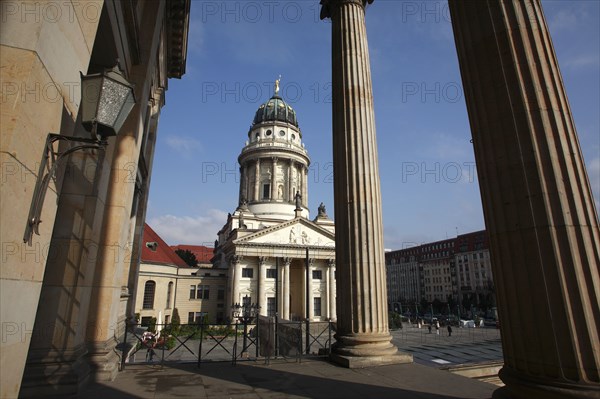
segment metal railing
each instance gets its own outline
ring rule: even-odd
[[[129,364],[149,363],[162,365],[170,363],[197,363],[199,368],[203,363],[216,362],[231,362],[234,366],[238,361],[257,360],[262,359],[267,363],[276,358],[301,360],[304,356],[328,356],[331,352],[332,337],[334,324],[330,322],[284,321],[272,318],[260,316],[253,325],[240,323],[222,325],[198,323],[175,326],[167,324],[156,324],[150,332],[147,327],[140,324],[127,324],[123,340],[120,346],[122,352],[121,365],[122,371]]]

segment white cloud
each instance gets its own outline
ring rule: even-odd
[[[572,68],[596,67],[600,66],[600,55],[596,53],[597,54],[590,54],[582,55],[570,58],[565,61],[565,67]]]
[[[202,146],[201,142],[195,139],[187,137],[173,135],[169,135],[165,140],[168,147],[186,157],[191,156],[202,150]]]
[[[147,222],[159,235],[164,240],[170,245],[176,245],[180,244],[213,246],[218,232],[223,226],[227,220],[227,212],[216,209],[208,209],[204,215],[188,216],[175,216],[170,214],[149,218]]]
[[[549,20],[548,24],[552,29],[556,31],[561,30],[570,30],[575,29],[579,26],[578,15],[576,15],[577,11],[570,9],[563,9],[556,12]]]

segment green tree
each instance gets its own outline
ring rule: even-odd
[[[186,264],[192,267],[196,267],[198,265],[198,261],[194,253],[189,250],[176,249],[175,252]]]
[[[174,308],[173,311],[171,318],[171,330],[173,334],[177,334],[179,332],[181,324],[179,313],[177,308]]]

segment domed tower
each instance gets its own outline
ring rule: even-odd
[[[302,142],[302,134],[299,128],[295,110],[279,96],[279,81],[277,79],[273,96],[258,108],[248,134],[248,139],[238,158],[241,176],[239,199],[240,206],[245,207],[256,216],[282,220],[293,219],[297,214],[309,218],[308,201],[308,170],[310,160]]]

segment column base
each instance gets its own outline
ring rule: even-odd
[[[96,342],[88,343],[88,352],[87,359],[91,369],[91,376],[94,381],[112,381],[117,375],[121,361],[121,354],[116,347],[118,342],[114,339],[110,339],[103,342]]]
[[[331,353],[330,357],[330,361],[344,367],[352,369],[359,368],[364,368],[396,364],[413,363],[413,355],[398,352],[392,355],[372,356],[346,356],[335,353]]]
[[[90,373],[90,368],[86,361],[84,356],[86,352],[85,347],[82,345],[77,348],[63,351],[49,350],[51,351],[35,350],[30,351],[28,360],[22,380],[19,396],[21,398],[48,397],[66,397],[77,394],[82,387],[88,382]]]
[[[581,383],[543,378],[538,378],[521,373],[505,366],[499,371],[499,378],[507,385],[495,391],[493,395],[493,399],[530,399],[534,398],[553,399],[596,399],[600,397],[600,384]]]

